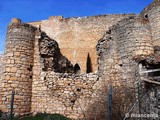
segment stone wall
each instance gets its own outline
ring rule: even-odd
[[[0,55],[0,75],[1,77],[3,73],[3,55]],[[1,79],[1,78],[0,76],[0,81]]]
[[[12,21],[8,27],[8,29],[6,39],[6,45],[3,65],[4,63],[4,72],[2,76],[2,80],[1,84],[2,89],[1,92],[3,104],[7,107],[5,112],[9,111],[11,98],[11,93],[13,89],[15,90],[14,109],[15,107],[14,112],[22,115],[27,113],[30,112],[31,107],[32,85],[32,77],[33,57],[33,53],[34,43],[35,33],[34,35],[35,28],[23,23],[18,19],[12,19]]]
[[[156,0],[156,1],[148,6],[143,10],[141,14],[148,18],[145,19],[148,19],[151,30],[151,32],[154,48],[154,57],[149,57],[150,60],[147,58],[145,60],[149,62],[152,67],[150,68],[158,68],[160,67],[159,63],[160,63],[159,55],[160,51],[160,49],[158,49],[160,46],[160,13],[160,1],[158,0]],[[153,84],[145,84],[147,87],[144,92],[148,93],[147,94],[147,96],[143,98],[147,101],[148,101],[146,106],[148,106],[147,109],[144,105],[143,108],[149,113],[155,113],[159,115],[160,115],[160,110],[159,112],[160,104],[160,100],[159,102],[160,96],[160,88],[159,84],[155,84],[151,83]],[[156,73],[159,77],[160,72]],[[160,80],[154,79],[151,80],[158,81]],[[145,69],[148,69],[146,64]],[[150,63],[149,61],[153,61],[151,62]],[[149,85],[149,90],[148,88]],[[144,87],[143,85],[142,87]]]
[[[3,55],[2,54],[0,55],[0,84],[1,84],[2,76],[3,75]],[[1,85],[0,85],[1,86]],[[1,87],[0,87],[1,88]]]
[[[148,6],[142,11],[141,15],[146,19],[149,21],[152,35],[153,43],[155,45],[160,45],[160,35],[159,37],[160,31],[160,13],[159,15],[160,11],[160,6],[159,8],[160,4],[160,1],[158,0]]]
[[[1,53],[0,58],[0,91],[1,89],[1,84],[3,72],[3,55]],[[0,98],[1,100],[1,96]]]
[[[123,86],[135,89],[136,97],[140,96],[142,97],[137,99],[140,101],[140,109],[142,113],[146,114],[152,114],[159,115],[159,85],[148,82],[143,82],[143,79],[139,77],[140,73],[136,74],[140,62],[145,62],[146,71],[149,67],[151,69],[155,69],[155,68],[159,69],[159,28],[159,14],[160,10],[159,3],[160,2],[152,4],[143,11],[140,16],[134,16],[121,20],[111,27],[109,29],[104,36],[98,43],[97,47],[98,55],[99,55],[98,60],[99,67],[98,69],[99,73],[98,74],[101,78],[106,80],[106,82],[115,86],[119,86],[123,87]],[[153,82],[158,80],[149,78],[149,74],[145,74],[145,79],[151,79]],[[137,110],[139,113],[138,109]]]
[[[135,57],[142,55],[149,55],[154,53],[153,44],[152,45],[151,35],[148,22],[144,23],[143,19],[135,15],[124,19],[120,21],[116,24],[109,28],[109,29],[104,36],[99,42],[97,46],[99,71],[98,76],[93,74],[89,74],[81,75],[76,76],[75,74],[69,73],[62,74],[53,72],[46,71],[46,72],[42,70],[43,64],[41,60],[39,45],[42,35],[40,31],[37,35],[36,33],[35,45],[34,52],[35,50],[33,71],[32,94],[32,113],[42,112],[46,111],[50,113],[60,113],[72,118],[79,118],[83,117],[83,110],[79,108],[82,104],[84,111],[88,109],[95,100],[92,95],[99,95],[103,87],[104,83],[108,85],[118,86],[126,88],[135,90],[136,70],[138,67],[138,63],[132,59]],[[44,97],[46,99],[41,99]],[[84,93],[81,91],[85,91]]]
[[[99,94],[102,87],[101,82],[101,80],[99,80],[97,75],[92,73],[88,74],[81,75],[79,76],[59,73],[49,72],[41,72],[40,77],[40,79],[36,81],[33,81],[33,88],[34,88],[32,92],[32,112],[35,113],[41,112],[54,113],[59,113],[69,117],[73,119],[83,118],[84,117],[84,113],[92,104],[97,99]]]
[[[138,95],[137,88],[137,81],[139,82],[141,78],[137,72],[139,69],[139,63],[145,61],[148,56],[157,60],[155,63],[160,62],[159,54],[155,54],[159,49],[159,3],[154,2],[139,15],[107,15],[77,18],[50,17],[49,20],[43,20],[39,22],[34,22],[27,24],[22,23],[19,19],[12,19],[11,23],[8,27],[6,42],[6,49],[3,58],[3,63],[4,69],[1,80],[0,89],[0,107],[4,112],[8,112],[10,107],[11,92],[14,88],[15,92],[14,113],[22,115],[32,113],[44,112],[51,113],[60,113],[74,119],[83,118],[85,113],[98,98],[101,93],[103,87],[107,89],[109,85],[135,90],[136,98]],[[157,113],[160,102],[152,103],[159,100],[154,97],[159,95],[159,86],[152,86],[148,90],[149,94],[155,92],[155,96],[150,95],[149,96],[152,100],[150,107],[154,113]],[[81,73],[78,71],[75,72],[75,63],[81,67]],[[147,89],[142,85],[142,89]],[[89,74],[81,74],[86,72]],[[149,103],[146,98],[147,105]],[[158,107],[152,107],[157,105]],[[154,61],[153,59],[149,61]]]
[[[3,106],[2,105],[2,98],[1,94],[2,86],[1,88],[2,84],[2,80],[3,70],[3,55],[1,53],[0,58],[0,104],[1,108],[0,106],[1,110]],[[4,110],[4,109],[3,108],[3,110]]]
[[[43,63],[42,59],[43,59],[40,55],[40,46],[38,46],[41,41],[42,34],[39,30],[36,35],[35,37],[34,58],[33,73],[32,90],[32,107],[31,112],[34,113],[40,112],[55,113],[59,113],[75,119],[84,117],[84,113],[94,102],[97,98],[100,90],[101,90],[102,82],[105,82],[99,79],[97,75],[93,73],[87,74],[62,73],[57,73],[53,71],[48,70],[46,71],[43,70]]]
[[[98,65],[99,63],[99,75],[105,78],[102,79],[106,79],[106,75],[108,80],[112,82],[115,81],[119,82],[120,86],[124,86],[129,85],[130,81],[131,82],[133,83],[135,78],[134,79],[135,73],[134,73],[136,66],[137,62],[136,64],[133,60],[133,57],[140,55],[149,55],[153,53],[154,52],[153,47],[150,31],[148,24],[143,24],[143,20],[141,18],[134,16],[127,18],[120,21],[115,25],[114,26],[109,28],[106,35],[100,40],[97,46],[97,48],[99,56]],[[119,81],[122,80],[124,81]]]
[[[90,58],[90,63],[92,67],[91,73],[92,72],[97,72],[97,67],[98,67],[97,63],[97,59],[96,50],[95,48],[99,39],[102,38],[107,29],[114,24],[122,19],[133,15],[131,14],[120,14],[122,15],[116,14],[118,15],[105,15],[86,17],[68,18],[64,18],[60,16],[58,16],[50,17],[49,20],[44,20],[37,22],[30,22],[31,25],[38,27],[43,31],[51,38],[58,42],[60,49],[62,54],[68,58],[74,66],[77,62],[81,69],[81,73],[86,73],[87,69],[87,57],[89,54]]]

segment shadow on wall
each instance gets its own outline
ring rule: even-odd
[[[39,46],[41,58],[41,62],[43,66],[42,69],[44,71],[52,71],[60,73],[72,73],[74,72],[74,68],[70,61],[64,56],[61,54],[60,49],[57,42],[54,40],[50,38],[45,34],[47,33],[42,32],[41,34],[41,38],[39,40]]]
[[[92,63],[91,58],[89,52],[87,56],[86,69],[86,73],[90,73],[93,72],[92,65]]]

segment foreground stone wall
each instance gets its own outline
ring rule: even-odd
[[[95,48],[97,44],[97,42],[104,34],[108,28],[114,24],[122,19],[133,15],[131,14],[124,14],[118,15],[105,15],[86,17],[68,18],[64,18],[60,16],[50,17],[49,20],[44,20],[37,22],[30,22],[31,25],[38,27],[43,31],[51,38],[57,41],[59,45],[62,54],[68,58],[74,66],[77,62],[81,69],[81,73],[86,73],[87,69],[87,57],[89,53],[89,55],[91,60],[90,65],[91,63],[92,68],[91,72],[97,72],[97,67],[98,67],[97,63],[97,59],[96,50]]]
[[[50,72],[41,72],[40,77],[40,79],[36,81],[33,81],[33,88],[34,88],[32,92],[32,112],[35,113],[40,112],[55,113],[59,113],[74,119],[82,118],[84,117],[84,113],[94,102],[97,99],[102,86],[100,83],[101,81],[99,80],[97,75],[92,73],[78,76],[66,74]]]

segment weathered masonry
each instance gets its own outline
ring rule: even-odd
[[[146,101],[147,108],[142,108],[141,113],[152,113],[159,114],[160,108],[160,87],[158,79],[159,71],[156,70],[160,69],[160,3],[159,0],[154,2],[147,7],[139,14],[127,14],[105,15],[77,18],[65,18],[58,16],[50,17],[49,20],[44,20],[36,22],[23,23],[20,19],[14,18],[8,26],[6,41],[5,54],[0,56],[0,109],[4,112],[9,112],[10,108],[11,93],[14,88],[15,92],[14,111],[16,115],[21,115],[40,112],[55,113],[59,113],[74,119],[83,118],[83,112],[89,108],[97,99],[104,84],[123,87],[126,86],[135,91],[135,96],[138,97],[138,89],[140,89],[142,93],[148,93],[141,101]],[[149,71],[156,71],[154,73],[150,73]],[[149,72],[147,75],[145,71]]]

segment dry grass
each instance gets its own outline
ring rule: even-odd
[[[129,110],[132,106],[135,101],[134,93],[133,90],[129,89],[126,86],[125,88],[117,87],[118,88],[113,88],[112,100],[111,107],[111,120],[124,120],[122,119],[126,116],[125,115]],[[91,105],[89,109],[87,111],[85,115],[87,120],[107,120],[108,118],[108,91],[107,89],[103,89],[99,98],[95,103]]]

